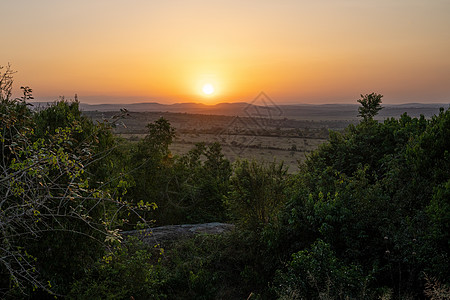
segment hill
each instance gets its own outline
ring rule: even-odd
[[[94,104],[80,103],[80,106],[83,111],[95,111],[102,112],[119,111],[122,107],[131,112],[166,112],[196,114],[234,116],[257,117],[284,118],[303,120],[354,120],[358,119],[357,114],[358,104],[333,104],[311,105],[307,104],[291,105],[274,105],[266,106],[251,104],[243,102],[229,103],[221,103],[214,105],[208,105],[197,103],[186,103],[164,104],[153,102],[145,103],[119,104]],[[422,114],[428,118],[438,113],[440,107],[446,108],[450,107],[450,103],[429,104],[417,103],[407,103],[409,104],[391,105],[384,105],[384,109],[380,111],[378,118],[379,120],[392,117],[398,117],[405,112],[412,117],[417,117]],[[45,107],[48,103],[42,102],[32,103],[37,107]]]

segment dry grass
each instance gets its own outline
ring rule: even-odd
[[[178,155],[183,155],[193,148],[195,144],[200,142],[211,143],[218,142],[222,144],[224,156],[232,162],[238,159],[254,159],[259,161],[270,162],[276,159],[276,161],[283,161],[289,168],[289,172],[296,172],[298,163],[304,161],[309,153],[317,149],[320,144],[324,143],[327,139],[284,137],[279,137],[236,135],[232,137],[234,142],[230,142],[229,136],[225,141],[223,137],[213,134],[197,134],[188,133],[184,134],[178,134],[170,148],[173,154]],[[121,137],[132,141],[136,141],[143,138],[146,134],[120,134]],[[297,151],[291,151],[294,144]]]

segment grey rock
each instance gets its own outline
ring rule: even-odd
[[[159,245],[185,238],[189,238],[199,234],[221,234],[233,230],[234,225],[225,223],[213,222],[214,223],[194,224],[170,225],[140,230],[126,231],[120,233],[125,239],[130,236],[135,236],[137,237],[146,244],[151,245]]]

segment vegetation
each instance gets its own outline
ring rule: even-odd
[[[275,222],[280,209],[286,199],[286,187],[288,184],[287,175],[287,171],[282,162],[279,164],[273,163],[266,165],[253,161],[250,162],[245,160],[235,162],[234,174],[231,178],[231,187],[230,192],[227,198],[227,203],[230,208],[233,219],[241,225],[241,227],[252,230],[260,230],[266,225]]]
[[[382,108],[381,104],[383,95],[378,94],[374,93],[370,93],[372,94],[361,95],[361,99],[357,100],[361,105],[362,106],[358,108],[358,116],[362,117],[364,121],[374,120],[373,119],[373,117],[378,114],[378,113]]]
[[[114,145],[108,141],[114,137],[105,125],[95,125],[80,114],[77,103],[59,102],[40,112],[31,111],[27,102],[32,98],[30,88],[24,88],[24,97],[20,99],[11,99],[12,71],[7,68],[0,76],[0,140],[1,144],[0,161],[0,228],[1,232],[0,263],[0,294],[2,298],[17,298],[19,294],[32,294],[39,298],[41,294],[63,295],[68,292],[72,283],[83,276],[86,269],[102,255],[106,246],[105,241],[113,242],[121,238],[117,233],[118,213],[126,207],[128,215],[135,212],[134,206],[122,201],[118,192],[120,186],[112,189],[112,182],[106,177],[110,184],[100,189],[97,183],[92,180],[100,169],[93,166],[99,165],[100,157],[107,156]]]
[[[148,124],[146,138],[134,143],[115,137],[108,122],[95,124],[79,112],[78,102],[61,100],[39,111],[29,109],[32,90],[26,87],[22,99],[11,99],[12,73],[7,67],[0,75],[0,135],[2,146],[0,154],[0,297],[37,299],[59,297],[71,299],[411,299],[419,298],[444,299],[449,297],[450,271],[450,109],[442,110],[430,119],[402,116],[378,122],[373,118],[381,108],[381,94],[362,95],[359,125],[349,125],[343,133],[330,131],[329,140],[309,156],[296,173],[290,175],[283,163],[240,160],[232,164],[224,157],[220,144],[198,143],[185,155],[175,156],[169,150],[176,131],[164,117]],[[119,231],[168,224],[199,223],[214,221],[233,222],[237,228],[232,232],[220,235],[202,235],[164,245],[147,245],[133,238],[122,239]]]

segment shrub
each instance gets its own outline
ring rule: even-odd
[[[292,255],[292,259],[289,263],[286,271],[279,271],[275,280],[275,288],[278,292],[278,296],[283,299],[368,299],[366,287],[370,277],[364,276],[360,267],[352,264],[348,266],[336,257],[329,244],[318,239],[309,249],[300,251]]]
[[[67,298],[71,299],[166,299],[164,294],[160,289],[164,282],[160,266],[158,265],[162,252],[158,253],[157,249],[150,249],[134,238],[130,238],[123,244],[116,245],[112,251],[107,251],[103,258],[96,262],[92,267],[88,269],[84,277],[73,284],[72,289]]]
[[[287,170],[283,163],[275,163],[265,164],[252,161],[243,160],[235,162],[234,169],[234,173],[230,180],[230,192],[227,198],[227,202],[232,218],[240,224],[244,228],[252,230],[260,230],[266,225],[276,220],[279,210],[283,205],[287,197],[286,193],[289,182],[287,179]]]

